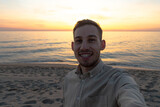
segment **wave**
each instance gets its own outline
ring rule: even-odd
[[[108,52],[105,52],[101,54],[101,57],[104,58],[117,58],[121,56],[139,56],[135,54],[134,53],[126,52],[116,52],[112,53]]]
[[[0,41],[0,43],[4,43],[2,44],[7,43],[12,43],[23,42],[27,42],[29,40],[25,40],[21,41]]]
[[[15,49],[20,48],[27,48],[34,47],[47,46],[51,46],[59,44],[67,44],[67,42],[53,42],[55,43],[49,42],[51,43],[41,43],[37,44],[33,43],[35,44],[31,44],[21,45],[23,44],[19,45],[13,45],[5,46],[1,46],[0,49],[12,49],[17,48]]]
[[[106,64],[113,66],[117,66],[130,67],[140,68],[149,69],[154,69],[152,70],[156,69],[154,70],[160,70],[160,67],[158,66],[152,66],[142,65],[129,63],[113,62],[106,62]]]
[[[13,55],[16,54],[31,54],[29,53],[33,54],[31,53],[38,53],[49,52],[53,52],[57,51],[56,52],[64,50],[62,49],[67,49],[63,47],[59,47],[57,48],[52,48],[38,49],[34,49],[30,50],[32,49],[28,50],[23,50],[15,51],[17,50],[9,51],[5,51],[0,53],[2,54],[0,55],[5,56],[5,54],[7,54],[12,55],[13,53]]]

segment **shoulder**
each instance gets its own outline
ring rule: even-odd
[[[73,70],[68,73],[67,74],[65,77],[65,79],[72,79],[77,78],[76,69]]]
[[[117,79],[124,75],[127,75],[127,72],[123,69],[113,67],[108,65],[104,65],[103,67],[103,71],[106,75],[115,79]]]
[[[72,87],[73,86],[78,82],[79,82],[79,79],[77,74],[76,73],[76,69],[75,69],[71,71],[65,76],[64,81],[64,85],[63,83],[64,87],[64,90],[67,90],[67,86],[68,87]],[[69,89],[71,88],[68,88]]]
[[[105,65],[104,68],[105,73],[106,72],[108,76],[112,78],[112,80],[113,80],[119,84],[119,85],[130,84],[135,84],[136,86],[136,82],[135,81],[130,74],[129,75],[125,69],[110,67],[112,66]]]
[[[103,69],[103,70],[111,72],[121,73],[125,72],[125,70],[120,68],[113,67],[109,65],[104,64]]]
[[[129,88],[133,87],[132,88],[134,87],[138,87],[138,85],[132,76],[124,69],[117,68],[113,68],[114,73],[115,71],[116,77],[115,75],[116,80],[116,84],[118,88],[122,88],[122,87],[127,88],[131,87]]]

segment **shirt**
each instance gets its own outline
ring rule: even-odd
[[[101,61],[100,61],[95,68],[94,68],[84,75],[82,73],[79,66],[74,70],[68,73],[65,78],[64,81],[64,91],[63,89],[64,95],[64,107],[146,107],[146,105],[143,97],[139,90],[138,86],[132,77],[121,69],[116,68],[112,68],[111,66],[106,65]]]

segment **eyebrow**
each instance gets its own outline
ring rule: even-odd
[[[80,39],[81,37],[82,36],[77,36],[73,39]]]
[[[95,35],[90,35],[87,37],[93,37],[97,38],[97,36]]]
[[[95,35],[90,35],[87,37],[93,37],[97,38],[97,36]],[[81,36],[76,36],[75,39],[83,38]]]

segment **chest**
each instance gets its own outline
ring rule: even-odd
[[[116,103],[115,95],[116,97],[115,88],[116,90],[115,84],[113,80],[104,78],[100,79],[93,78],[90,78],[86,79],[80,80],[77,82],[73,82],[75,83],[70,84],[69,88],[66,90],[68,91],[65,100],[67,97],[68,101],[69,99],[71,100],[66,102],[70,102],[70,107],[117,107],[115,101]],[[68,94],[71,93],[73,94]]]

